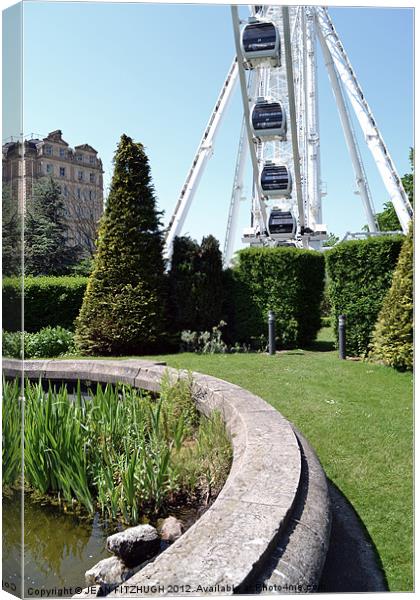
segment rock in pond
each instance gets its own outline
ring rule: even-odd
[[[158,533],[156,529],[150,525],[140,525],[125,530],[112,535],[107,538],[106,547],[112,553],[120,558],[129,567],[136,566],[155,555],[159,551],[160,545],[160,541]]]
[[[163,520],[162,524],[160,529],[161,539],[168,542],[173,542],[178,539],[182,535],[183,531],[183,526],[181,521],[174,517],[171,516]]]
[[[120,585],[122,583],[132,576],[137,571],[127,567],[122,560],[114,556],[100,561],[85,573],[85,578],[87,586],[91,586],[100,585],[101,587],[114,586]]]

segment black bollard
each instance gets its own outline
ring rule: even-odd
[[[269,354],[273,356],[276,352],[275,329],[275,317],[273,311],[269,311],[268,316],[268,330],[269,350]]]
[[[338,321],[339,335],[339,358],[345,360],[346,358],[346,315],[339,315]]]

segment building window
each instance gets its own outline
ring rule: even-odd
[[[81,198],[81,192],[80,188],[77,188],[77,196],[80,201]]]
[[[89,198],[90,200],[94,200],[95,198],[95,192],[92,190],[90,190],[89,193]]]
[[[53,152],[52,151],[52,146],[48,145],[46,145],[45,148],[45,154],[49,156],[51,156]]]
[[[94,173],[90,173],[90,181],[91,183],[95,183],[95,175]]]
[[[80,162],[83,161],[83,155],[81,154],[76,154],[76,160]]]
[[[46,167],[46,171],[48,174],[52,174],[53,172],[53,165],[49,164],[47,164]]]
[[[66,185],[64,187],[64,196],[67,197],[68,195],[68,189]]]
[[[60,148],[59,153],[60,157],[65,158],[67,157],[66,152],[66,150],[62,148]]]
[[[81,182],[83,179],[83,171],[78,171],[78,178]]]
[[[61,177],[65,177],[65,167],[60,167],[59,172],[60,170],[60,175]]]
[[[95,160],[95,157],[91,155],[89,158],[90,164],[94,164]]]

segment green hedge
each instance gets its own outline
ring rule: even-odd
[[[278,344],[282,347],[295,347],[307,345],[314,340],[321,325],[320,307],[324,288],[324,259],[322,254],[314,251],[283,247],[276,248],[248,248],[238,252],[238,264],[233,270],[225,272],[224,281],[226,294],[225,319],[228,324],[228,342],[253,343],[267,335],[267,317],[269,309],[275,313]]]
[[[87,283],[87,278],[66,276],[57,277],[49,276],[33,277],[27,276],[25,280],[25,331],[34,332],[48,326],[60,326],[66,329],[74,330],[74,321],[79,313]],[[3,279],[3,328],[8,331],[17,331],[21,329],[20,316],[21,280],[15,276]]]
[[[325,253],[326,262],[329,281],[329,291],[332,308],[332,321],[335,329],[336,341],[338,334],[338,314],[345,314],[347,318],[347,353],[351,356],[365,356],[368,352],[374,327],[385,296],[391,284],[393,272],[397,262],[404,236],[387,236],[383,237],[351,241],[341,243]]]

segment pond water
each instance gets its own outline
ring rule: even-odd
[[[111,556],[105,549],[106,537],[124,528],[121,524],[107,522],[96,513],[93,519],[86,520],[71,514],[66,514],[58,507],[44,505],[33,501],[25,495],[24,510],[24,577],[25,596],[40,597],[42,593],[44,597],[70,597],[76,593],[76,587],[82,588],[86,586],[84,575],[86,571],[100,560]],[[21,496],[17,493],[10,497],[3,497],[3,589],[15,594],[20,593],[21,534]],[[197,519],[201,511],[192,507],[186,507],[174,510],[170,513],[181,519],[186,529]]]
[[[118,530],[114,523],[112,527],[97,515],[89,522],[72,515],[63,513],[61,509],[32,502],[29,498],[25,498],[24,507],[24,569],[25,595],[40,595],[29,590],[43,590],[85,587],[84,572],[98,561],[110,555],[105,549],[106,537]],[[11,498],[3,498],[3,579],[11,582],[18,580],[21,542],[21,503],[18,493]],[[74,591],[63,595],[70,596],[75,593]]]

